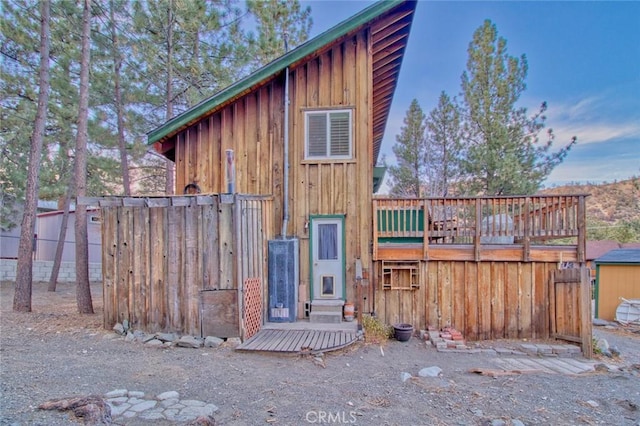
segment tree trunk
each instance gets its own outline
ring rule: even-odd
[[[70,206],[73,189],[73,179],[69,184],[67,195],[64,198],[63,214],[62,221],[53,264],[48,286],[48,292],[56,292],[57,281],[61,264],[63,252],[65,244]]]
[[[13,304],[13,311],[31,312],[32,276],[35,222],[37,209],[38,189],[38,183],[48,105],[50,84],[49,69],[50,33],[50,4],[47,0],[40,3],[41,20],[40,61],[39,84],[38,107],[31,141],[25,201],[21,230],[18,257],[16,283]]]
[[[166,89],[166,119],[167,121],[171,119],[173,115],[173,98],[172,83],[173,73],[172,68],[173,46],[173,11],[174,5],[173,0],[170,0],[167,15],[167,59],[166,68],[167,72]],[[165,159],[166,171],[165,192],[167,195],[171,195],[175,193],[175,165],[170,159]]]
[[[122,61],[120,55],[118,33],[116,27],[116,23],[114,15],[114,2],[110,1],[110,18],[113,44],[112,45],[112,52],[114,64],[114,91],[117,119],[118,145],[120,154],[120,162],[123,181],[124,195],[128,197],[131,193],[127,152],[124,131],[124,115],[120,82]]]
[[[77,287],[76,292],[77,304],[79,312],[85,314],[94,314],[93,310],[89,279],[88,260],[88,250],[87,217],[86,206],[79,203],[80,197],[86,196],[87,180],[87,151],[88,129],[89,77],[90,55],[90,31],[91,9],[90,0],[84,0],[83,15],[82,48],[80,75],[79,110],[76,143],[75,179],[76,185],[76,202],[75,221],[76,255],[76,273]]]

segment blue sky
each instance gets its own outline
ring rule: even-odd
[[[529,67],[526,90],[518,103],[533,113],[544,100],[548,103],[547,125],[556,135],[556,146],[567,143],[573,135],[578,136],[578,142],[563,163],[555,169],[544,185],[550,186],[571,182],[610,182],[640,175],[640,2],[551,2],[419,1],[381,152],[393,162],[392,148],[411,100],[416,97],[426,114],[436,106],[439,93],[444,90],[452,97],[460,93],[460,77],[466,66],[468,44],[474,32],[487,18],[496,24],[499,35],[506,39],[509,54],[515,56],[526,55]],[[345,1],[316,0],[301,2],[312,7],[312,38],[370,5],[370,1]]]

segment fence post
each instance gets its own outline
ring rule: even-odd
[[[580,318],[581,322],[580,326],[583,356],[588,359],[591,359],[593,350],[591,309],[591,287],[589,269],[585,267],[580,267]]]
[[[476,197],[475,202],[475,224],[474,247],[474,257],[476,262],[480,261],[480,253],[481,231],[481,225],[482,227],[481,216],[482,212],[481,207],[481,199]]]
[[[524,248],[524,254],[523,258],[524,262],[530,262],[530,222],[532,219],[530,212],[530,197],[525,197],[524,210],[521,214],[524,221],[524,238],[523,242]]]

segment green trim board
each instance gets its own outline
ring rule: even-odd
[[[148,133],[148,144],[152,144],[172,134],[213,109],[219,105],[239,95],[268,78],[282,71],[286,68],[339,38],[351,32],[397,6],[402,4],[403,0],[384,0],[375,3],[365,9],[314,38],[306,42],[230,86],[168,121],[163,125],[153,130]]]
[[[313,301],[313,284],[314,286],[313,271],[313,220],[318,219],[340,219],[342,226],[342,285],[343,283],[342,300],[346,300],[346,237],[345,222],[346,214],[332,214],[330,215],[310,215],[309,218],[309,263],[309,300]]]

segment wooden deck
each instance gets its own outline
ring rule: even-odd
[[[293,354],[318,353],[336,350],[343,348],[352,344],[357,340],[357,332],[344,330],[333,330],[271,329],[267,328],[260,331],[254,336],[237,347],[236,350],[243,351],[252,351],[273,352]]]

